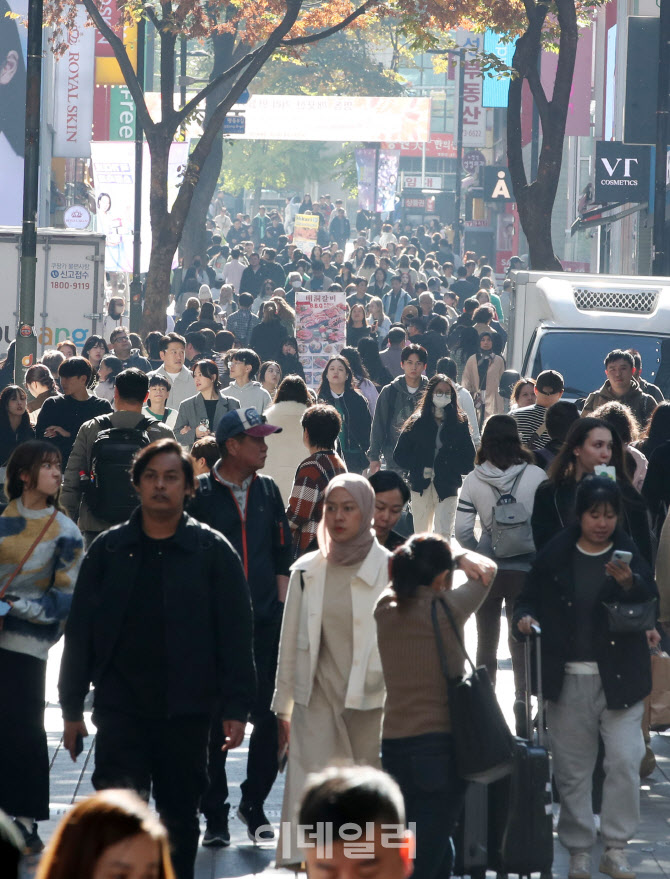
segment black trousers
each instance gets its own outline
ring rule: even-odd
[[[452,748],[451,735],[444,733],[430,733],[423,735],[399,739],[382,739],[382,766],[399,784],[404,798],[407,822],[415,824],[416,844],[413,879],[449,879],[453,863],[453,846],[451,838],[456,822],[462,810],[466,785],[458,775]]]
[[[199,838],[198,811],[201,797],[206,785],[206,765],[209,716],[182,717],[163,720],[148,719],[106,710],[96,710],[93,719],[97,729],[93,783],[96,790],[111,788],[131,788],[147,800],[153,794],[159,815],[169,833],[173,864],[177,879],[192,879]]]
[[[0,772],[0,808],[10,815],[28,817],[38,820],[49,820],[49,765],[47,739],[44,727],[45,687],[46,662],[33,656],[0,648]]]
[[[247,776],[241,787],[242,798],[261,807],[272,788],[277,775],[278,730],[276,717],[270,708],[274,691],[281,623],[281,615],[275,620],[268,622],[256,622],[254,628],[254,653],[258,683],[257,698],[250,719],[254,726],[250,738],[247,762]],[[226,771],[226,752],[220,751],[224,741],[221,712],[217,711],[210,726],[208,771],[209,783],[200,807],[208,822],[219,822],[228,813],[225,806],[229,793]]]

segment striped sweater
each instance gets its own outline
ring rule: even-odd
[[[12,597],[13,606],[4,619],[4,625],[0,633],[0,648],[33,656],[46,661],[49,648],[59,639],[69,611],[76,579],[83,555],[83,541],[79,528],[64,514],[59,511],[46,533],[9,587],[7,595]],[[12,500],[0,517],[0,588],[6,582],[40,533],[47,519],[53,512],[53,506],[40,510],[26,509],[20,499]]]

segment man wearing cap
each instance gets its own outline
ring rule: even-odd
[[[564,390],[564,382],[561,374],[553,370],[544,370],[538,375],[534,391],[536,399],[536,403],[530,406],[512,410],[509,414],[515,419],[521,442],[532,449],[540,449],[547,445],[551,439],[546,430],[545,421],[547,410],[562,397]]]
[[[281,430],[267,423],[255,408],[230,411],[219,422],[216,435],[220,458],[208,475],[199,476],[197,491],[189,509],[190,515],[223,534],[239,553],[251,594],[254,613],[254,646],[258,683],[258,696],[250,717],[254,726],[249,745],[246,780],[242,784],[238,816],[247,825],[249,837],[256,842],[269,842],[275,835],[262,808],[277,775],[277,721],[270,709],[273,694],[283,607],[292,557],[290,530],[280,492],[272,478],[257,473],[263,469],[267,453],[266,436]],[[210,784],[201,806],[208,823],[202,845],[220,846],[229,844],[228,818],[229,808],[224,754],[221,750],[219,718],[215,718],[211,727],[209,772]]]

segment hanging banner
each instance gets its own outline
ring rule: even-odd
[[[124,45],[134,70],[137,70],[137,23],[124,24],[122,10],[117,7],[117,0],[100,0],[98,7],[104,20],[117,35],[122,36]],[[95,28],[95,83],[101,85],[124,85],[125,81],[109,41]]]
[[[0,64],[4,65],[2,85],[0,89],[0,193],[0,226],[21,226],[22,218],[25,133],[26,77],[25,59],[27,30],[22,23],[28,13],[28,0],[10,0],[9,6],[5,0],[0,0],[0,43],[6,55],[0,60]],[[14,65],[5,64],[6,57],[13,52],[17,59]],[[5,16],[9,10],[20,15],[22,19],[13,19]]]
[[[295,220],[293,239],[293,244],[300,250],[309,257],[312,249],[317,244],[317,234],[319,223],[319,216],[315,214],[297,214]]]
[[[358,206],[359,210],[374,210],[375,194],[375,181],[376,149],[365,148],[355,150],[355,158],[357,171],[358,185]]]
[[[132,272],[134,212],[134,143],[92,142],[91,148],[97,215],[97,230],[106,235],[105,271]],[[145,143],[143,158],[142,193],[142,229],[141,272],[147,272],[149,263],[151,234],[149,210],[151,163],[148,147]],[[178,191],[188,158],[188,143],[173,143],[170,149],[168,168],[168,211],[171,207]]]
[[[65,40],[69,46],[62,57],[55,62],[55,87],[53,156],[63,158],[90,158],[90,145],[92,133],[94,89],[94,58],[95,28],[87,27],[88,15],[83,5],[77,5],[74,25],[67,32]]]
[[[481,147],[486,145],[487,113],[483,106],[483,81],[477,54],[484,50],[484,35],[472,33],[460,29],[453,34],[458,45],[466,50],[464,64],[464,80],[462,100],[463,114],[463,147]]]
[[[340,352],[345,343],[346,333],[346,303],[344,290],[336,292],[300,292],[296,294],[297,336],[299,358],[304,369],[306,384],[315,389],[319,386],[322,374],[330,357]]]
[[[136,114],[134,101],[127,87],[123,86],[110,86],[109,125],[109,140],[116,141],[135,141],[135,126]]]
[[[494,71],[484,75],[483,82],[482,103],[485,108],[507,108],[509,87],[511,76],[499,76]],[[511,68],[512,61],[516,46],[515,41],[509,42],[503,42],[503,36],[487,29],[484,36],[484,52],[496,55],[502,63]]]
[[[400,151],[380,150],[377,168],[377,189],[375,210],[379,212],[390,212],[395,209],[400,153]]]

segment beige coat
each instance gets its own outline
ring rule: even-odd
[[[268,423],[282,428],[282,432],[265,437],[268,450],[265,466],[261,473],[273,478],[279,488],[285,507],[288,504],[297,468],[308,455],[307,451],[303,443],[303,430],[300,420],[307,407],[301,403],[290,401],[285,401],[273,405],[263,413]]]
[[[276,682],[272,710],[283,719],[290,719],[295,703],[305,706],[309,705],[319,656],[322,622],[323,600],[327,563],[319,550],[302,556],[292,567],[282,626]],[[376,602],[388,583],[388,561],[391,554],[375,540],[371,548],[351,582],[353,617],[353,654],[344,707],[361,711],[383,707],[385,692],[380,656],[377,647],[376,628],[373,613]]]
[[[488,368],[486,380],[485,413],[485,419],[495,414],[504,414],[504,402],[498,391],[500,380],[505,370],[505,362],[501,356],[494,354]],[[477,366],[477,355],[472,355],[467,361],[464,369],[461,383],[471,394],[474,399],[479,390],[479,376]]]

